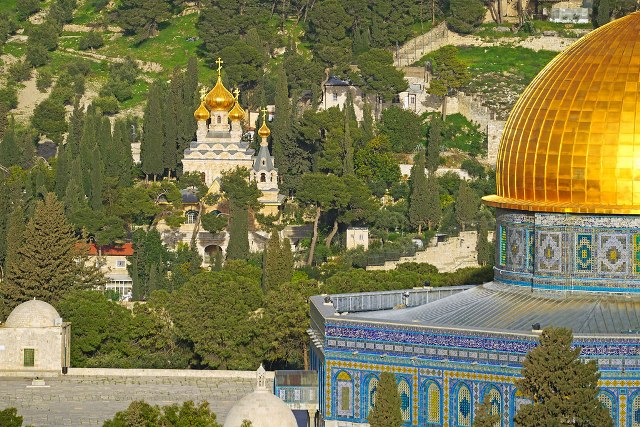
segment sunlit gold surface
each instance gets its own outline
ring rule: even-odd
[[[231,93],[226,89],[222,82],[220,74],[218,74],[217,82],[213,89],[205,96],[205,102],[208,107],[211,111],[228,111],[234,105],[235,99]]]
[[[229,113],[229,118],[232,122],[236,121],[240,121],[244,119],[245,117],[245,112],[242,108],[239,103],[238,97],[239,93],[238,89],[236,89],[235,94],[235,104],[234,106]]]
[[[634,13],[591,32],[558,56],[546,66],[527,88],[516,104],[507,121],[498,153],[497,168],[497,195],[484,197],[485,203],[498,207],[535,211],[558,212],[640,214],[640,32],[640,13]]]
[[[263,118],[263,122],[261,126],[258,131],[258,135],[263,138],[265,138],[269,137],[270,133],[270,129],[267,127],[266,122]]]
[[[200,105],[196,111],[194,112],[194,116],[197,122],[198,121],[205,121],[209,119],[210,115],[204,104],[203,100],[200,104]]]

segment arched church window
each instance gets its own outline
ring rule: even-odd
[[[195,224],[197,219],[198,213],[197,211],[190,210],[185,213],[186,219],[185,223],[188,224]]]
[[[334,400],[336,407],[335,413],[340,417],[353,417],[353,382],[351,376],[345,371],[340,371],[336,377],[335,385],[336,395]]]
[[[365,381],[365,392],[364,396],[365,400],[364,411],[364,417],[367,418],[370,412],[373,408],[376,401],[377,389],[379,382],[378,378],[372,375]]]
[[[494,415],[500,415],[500,421],[495,423],[493,427],[500,427],[502,424],[502,396],[499,390],[494,386],[490,385],[485,388],[482,398],[482,402],[488,396],[491,414]]]
[[[261,164],[263,166],[267,165],[266,164],[266,163],[265,159],[262,159]]]
[[[616,412],[616,408],[614,404],[614,398],[613,394],[605,390],[601,390],[597,397],[600,402],[609,412],[612,420],[617,420]]]
[[[521,389],[517,389],[513,392],[510,407],[510,418],[512,419],[518,411],[521,406],[526,404],[530,404],[531,400],[524,396],[520,390]]]
[[[412,409],[411,401],[412,403],[411,394],[411,390],[409,384],[406,379],[401,379],[398,384],[398,392],[400,396],[401,400],[401,410],[402,418],[404,422],[411,422],[411,407]]]
[[[630,417],[629,426],[632,427],[640,427],[640,391],[634,395],[634,397],[630,401],[628,416]]]
[[[217,116],[217,124],[221,124],[221,116]]]
[[[472,427],[472,406],[471,393],[469,388],[466,384],[462,384],[458,387],[455,399],[455,427]]]
[[[441,390],[438,384],[434,381],[431,380],[426,382],[423,388],[422,407],[422,414],[423,420],[422,424],[431,427],[441,426]]]
[[[261,173],[260,176],[260,182],[266,182],[266,175],[265,173]]]

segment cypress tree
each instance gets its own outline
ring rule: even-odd
[[[428,219],[426,215],[429,203],[427,185],[427,179],[425,173],[425,152],[421,148],[416,155],[414,164],[411,171],[411,189],[409,211],[409,220],[412,225],[418,229],[418,234],[422,233],[422,226],[426,223]]]
[[[292,143],[291,126],[291,109],[286,72],[282,62],[278,68],[275,98],[275,117],[273,121],[272,128],[273,153],[275,165],[278,169],[279,173],[283,178],[289,174],[291,167],[289,163],[291,153],[289,149]]]
[[[18,256],[18,251],[24,239],[25,224],[24,207],[21,199],[17,198],[14,203],[7,222],[6,251],[6,255],[4,264],[5,270],[5,275],[10,275],[17,270]]]
[[[597,28],[606,24],[610,21],[611,11],[611,7],[610,0],[599,0],[597,7]],[[596,5],[594,1],[594,9]]]
[[[486,211],[481,211],[477,221],[477,240],[476,245],[477,261],[480,266],[490,265],[492,261],[492,245],[488,241],[489,220],[488,220]]]
[[[467,225],[470,225],[477,213],[479,202],[479,197],[471,187],[463,180],[460,184],[457,197],[455,201],[455,211],[456,219],[464,232]]]
[[[182,93],[183,85],[183,75],[177,70],[175,70],[170,83],[168,90],[165,91],[162,112],[164,118],[163,123],[164,136],[163,145],[163,166],[167,171],[169,177],[171,177],[171,172],[176,170],[178,157],[178,148],[177,144],[179,132],[179,123],[182,119],[182,107],[183,97]]]
[[[193,113],[199,104],[198,83],[198,66],[196,57],[192,56],[189,59],[184,77],[184,81],[182,93],[181,112],[182,117],[179,123],[179,138],[177,142],[177,157],[178,161],[182,159],[184,150],[187,148],[194,137],[197,125],[193,118]]]
[[[162,120],[163,120],[162,111],[163,89],[160,82],[156,82],[151,85],[149,90],[147,102],[144,113],[143,122],[143,131],[141,147],[141,160],[143,172],[148,176],[153,176],[154,180],[163,173],[163,150],[164,136]]]
[[[349,114],[349,110],[345,105],[344,114],[344,123],[343,146],[344,150],[343,169],[343,175],[354,175],[354,154],[353,141],[351,136],[350,127],[350,123],[351,119]]]
[[[440,199],[439,185],[435,176],[429,176],[427,179],[427,183],[426,187],[427,191],[425,216],[427,224],[429,230],[437,228],[437,227],[441,220],[443,215]]]
[[[230,216],[231,214],[229,229],[229,240],[227,248],[227,259],[247,259],[249,255],[248,226],[248,212],[247,208],[240,206],[233,202],[230,202]]]
[[[12,306],[33,298],[37,298],[53,304],[63,295],[72,289],[87,286],[82,276],[84,266],[80,263],[76,263],[78,252],[72,226],[68,224],[65,218],[62,204],[58,201],[53,193],[48,193],[43,200],[36,203],[33,215],[26,225],[23,242],[17,250],[15,268],[11,269],[7,278],[7,283],[2,285],[2,293],[5,300]]]
[[[362,132],[365,145],[375,137],[372,110],[370,103],[365,99],[363,110]]]
[[[20,150],[19,151],[15,130],[15,120],[12,115],[9,121],[9,124],[5,133],[4,137],[0,143],[0,165],[7,168],[21,163],[21,159]]]
[[[583,361],[579,359],[581,347],[571,348],[573,338],[571,330],[565,328],[547,327],[541,332],[539,345],[526,355],[522,370],[522,379],[517,381],[517,386],[532,403],[520,406],[514,420],[517,425],[535,427],[562,426],[566,425],[607,427],[613,425],[609,412],[596,398],[599,392],[598,381],[600,376],[595,360]]]
[[[426,164],[427,170],[430,175],[434,174],[438,168],[440,161],[439,152],[440,154],[440,146],[442,142],[442,131],[443,123],[442,119],[436,117],[432,119],[429,131],[427,149]]]
[[[276,230],[273,230],[264,252],[264,270],[262,284],[263,282],[263,291],[266,292],[270,289],[274,289],[281,281],[282,277],[280,269],[281,253],[281,248],[279,236]]]
[[[85,117],[82,136],[80,144],[80,153],[79,157],[81,162],[81,171],[83,194],[89,198],[91,194],[92,182],[91,172],[92,174],[92,163],[94,160],[94,151],[98,149],[97,140],[97,136],[100,119],[95,107],[92,104],[87,110]]]
[[[118,178],[118,187],[123,188],[131,185],[133,165],[132,151],[131,150],[130,134],[127,122],[124,120],[120,119],[115,121],[114,129],[113,142],[115,158],[115,170],[119,171],[117,176]]]
[[[369,415],[368,420],[371,427],[401,427],[403,424],[401,409],[401,400],[395,377],[392,373],[387,372],[383,372],[380,376],[376,394],[375,404]]]
[[[63,202],[65,207],[65,211],[69,217],[71,217],[86,206],[86,198],[83,191],[82,180],[81,160],[77,158],[72,161],[71,173],[65,190]]]
[[[102,197],[104,180],[103,179],[103,165],[100,150],[96,149],[93,151],[91,173],[91,182],[90,205],[93,210],[102,210]]]
[[[294,268],[294,259],[293,254],[291,248],[291,243],[288,238],[284,238],[281,244],[281,249],[280,253],[281,257],[281,262],[283,266],[282,271],[283,278],[282,279],[282,283],[288,282],[292,280]]]

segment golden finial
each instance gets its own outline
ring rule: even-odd
[[[216,62],[218,66],[217,70],[219,76],[222,68],[222,65],[224,62],[219,56],[215,62]]]
[[[229,113],[229,118],[232,122],[239,121],[243,120],[245,117],[245,112],[241,107],[238,100],[240,92],[238,88],[236,88],[233,92],[235,96],[235,104],[234,106]]]
[[[207,90],[205,86],[201,86],[199,93],[200,93],[200,97],[201,101],[205,101],[204,100],[208,91]]]
[[[258,131],[259,136],[264,139],[268,138],[270,134],[270,131],[266,123],[266,114],[268,110],[266,108],[262,108],[261,113],[262,111],[262,124],[259,130]]]

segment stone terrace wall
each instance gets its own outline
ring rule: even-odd
[[[0,377],[0,410],[10,407],[16,407],[19,415],[23,416],[25,425],[42,426],[63,426],[102,425],[104,421],[113,417],[117,411],[124,410],[133,400],[144,400],[149,403],[159,405],[180,404],[188,400],[209,402],[211,410],[217,414],[219,423],[223,423],[227,413],[238,400],[255,389],[256,383],[256,373],[252,371],[142,370],[112,369],[69,369],[69,375],[46,378],[44,387],[32,387],[31,377]],[[268,387],[273,390],[274,372],[267,372]]]

